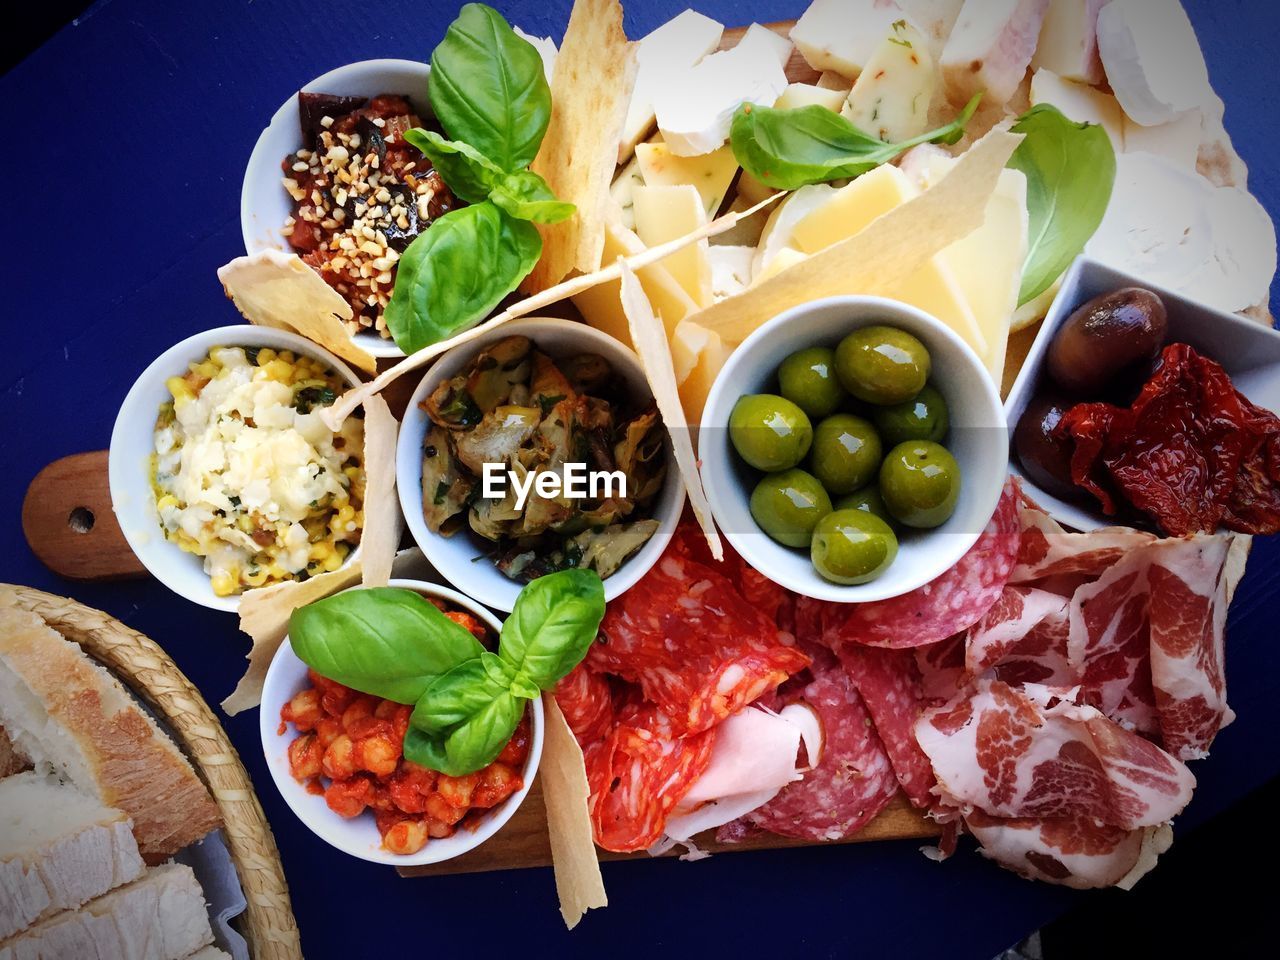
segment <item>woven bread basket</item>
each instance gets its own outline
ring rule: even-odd
[[[90,656],[113,672],[165,721],[209,788],[224,818],[224,834],[247,901],[247,908],[237,922],[255,960],[301,960],[300,939],[274,838],[246,771],[215,715],[197,690],[156,643],[104,613],[67,599],[26,587],[0,584],[0,594],[39,616],[62,635],[80,644]]]

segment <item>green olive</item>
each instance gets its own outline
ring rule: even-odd
[[[931,363],[929,353],[919,339],[900,329],[883,325],[872,325],[855,330],[842,340],[836,350],[836,373],[843,387],[859,399],[879,405],[886,405],[902,403],[916,396],[924,386],[930,373]]]
[[[832,506],[829,496],[819,481],[812,475],[800,469],[792,469],[767,475],[757,484],[750,498],[750,508],[752,516],[763,530],[776,541],[790,547],[808,547],[815,527],[822,517],[831,512]]]
[[[752,467],[769,472],[789,469],[797,465],[808,452],[812,442],[813,432],[809,419],[797,405],[783,397],[767,394],[741,396],[731,413],[729,424],[732,443],[741,457]]]
[[[878,487],[873,483],[851,494],[842,497],[834,503],[834,510],[858,510],[872,514],[891,524],[893,520],[885,505]]]
[[[948,408],[943,397],[932,385],[926,384],[919,394],[904,403],[877,408],[871,416],[885,444],[891,446],[913,440],[927,440],[941,443],[949,428]]]
[[[846,394],[835,375],[835,351],[824,347],[812,347],[795,352],[786,358],[778,368],[778,377],[781,395],[795,403],[811,418],[824,417],[836,411]]]
[[[879,435],[869,421],[852,414],[836,414],[820,422],[815,430],[811,458],[812,470],[829,492],[839,495],[850,493],[864,486],[874,478],[881,462],[883,450]]]
[[[961,473],[956,460],[943,446],[930,441],[908,441],[894,447],[886,457],[880,471],[880,491],[886,507],[894,518],[907,526],[919,528],[934,528],[945,522],[954,512],[961,486]]]
[[[894,561],[898,550],[898,541],[893,531],[885,521],[871,513],[859,510],[841,510],[830,513],[819,521],[813,533],[811,556],[815,568],[822,577],[835,583],[852,585],[866,583],[879,577]]]

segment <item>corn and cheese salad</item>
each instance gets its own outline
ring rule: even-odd
[[[162,405],[156,425],[152,480],[160,524],[166,538],[203,559],[214,593],[221,597],[281,581],[302,579],[339,568],[360,540],[365,481],[363,461],[363,420],[351,417],[336,434],[321,421],[319,409],[333,402],[346,384],[319,360],[266,348],[219,347],[166,384],[174,400]]]

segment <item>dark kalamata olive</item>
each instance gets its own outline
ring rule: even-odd
[[[314,146],[323,127],[322,119],[326,116],[336,120],[360,108],[367,102],[366,98],[315,93],[299,92],[298,96],[299,118],[303,144],[309,148]]]
[[[1101,399],[1102,392],[1146,371],[1163,344],[1167,329],[1167,315],[1163,303],[1154,293],[1140,288],[1125,288],[1089,301],[1074,312],[1060,328],[1049,348],[1046,367],[1053,380],[1070,394],[1090,399]]]
[[[1052,394],[1041,394],[1032,398],[1017,424],[1014,434],[1014,449],[1019,462],[1028,478],[1047,493],[1064,499],[1078,496],[1079,490],[1071,481],[1070,461],[1073,448],[1072,440],[1054,437],[1054,430],[1071,404]]]

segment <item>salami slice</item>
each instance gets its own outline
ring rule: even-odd
[[[595,842],[605,850],[627,852],[646,849],[661,838],[668,817],[709,764],[716,734],[714,729],[681,739],[671,718],[653,704],[631,701],[619,709],[615,725],[606,738],[584,749],[590,795],[589,804]]]
[[[612,727],[614,719],[612,697],[608,679],[601,675],[593,673],[584,664],[580,664],[560,681],[555,690],[556,700],[571,730],[581,746],[603,739]]]
[[[875,648],[854,644],[843,644],[836,651],[844,668],[870,714],[876,731],[889,757],[898,782],[914,806],[929,808],[936,798],[931,791],[936,782],[931,763],[917,743],[914,728],[923,708],[920,680],[912,651]]]
[[[613,674],[640,685],[646,698],[667,713],[677,735],[690,735],[705,731],[807,666],[810,659],[795,646],[794,637],[744,598],[732,582],[717,570],[689,558],[680,549],[669,549],[654,568],[637,584],[609,605],[597,641],[586,660],[593,671]]]
[[[964,630],[976,622],[996,603],[1008,581],[1018,555],[1020,528],[1018,512],[1019,493],[1015,482],[1010,479],[989,523],[974,545],[955,566],[931,582],[909,593],[882,601],[857,604],[826,604],[824,622],[826,631],[835,630],[835,637],[841,641],[893,648],[917,647],[938,642]]]
[[[742,818],[747,824],[784,836],[813,841],[845,839],[863,827],[881,811],[897,792],[897,783],[886,751],[870,722],[871,718],[852,683],[837,663],[815,664],[815,679],[803,690],[802,699],[819,714],[825,739],[819,764],[798,781],[783,788],[773,800]],[[740,826],[720,831],[726,838],[746,833]]]

